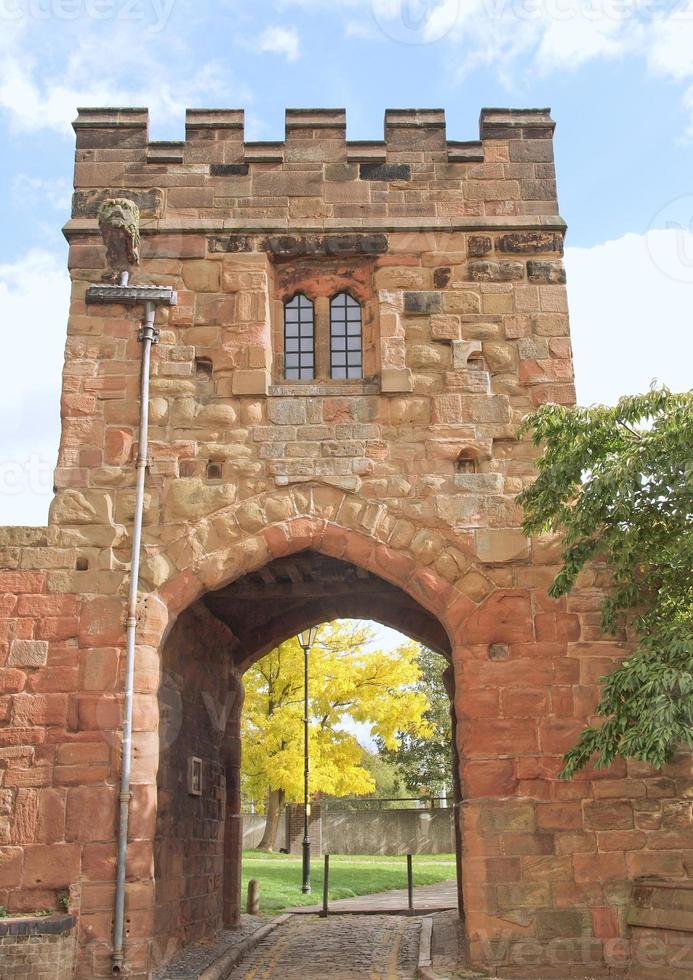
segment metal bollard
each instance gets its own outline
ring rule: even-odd
[[[260,912],[260,893],[259,884],[256,879],[252,879],[248,882],[247,903],[247,913],[250,915],[258,915]]]
[[[324,857],[323,893],[323,904],[322,906],[321,917],[328,917],[329,889],[329,854],[325,854]]]
[[[408,898],[408,908],[412,913],[414,909],[413,892],[413,861],[412,854],[407,854],[407,876]]]

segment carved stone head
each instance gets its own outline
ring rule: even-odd
[[[139,264],[140,255],[139,250],[140,243],[139,226],[139,209],[135,203],[125,198],[114,198],[103,201],[97,215],[100,231],[106,247],[107,262],[110,269],[119,272],[127,270],[129,266]]]

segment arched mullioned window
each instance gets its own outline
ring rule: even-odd
[[[284,344],[285,376],[286,380],[310,380],[315,378],[315,327],[314,304],[304,294],[298,294],[284,305]]]
[[[362,313],[360,304],[346,292],[341,292],[332,298],[330,305],[330,355],[331,375],[332,379],[359,379],[363,377],[362,342]]]

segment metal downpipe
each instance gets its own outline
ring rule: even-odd
[[[122,758],[119,803],[118,849],[113,937],[113,975],[120,975],[125,961],[123,952],[125,889],[132,758],[132,726],[137,615],[137,607],[145,482],[148,452],[149,400],[151,349],[157,338],[158,332],[154,325],[155,307],[154,302],[146,302],[144,318],[139,338],[142,344],[141,381],[139,436],[136,477],[136,493],[131,556],[131,566],[127,613],[126,640],[126,669],[123,716]]]

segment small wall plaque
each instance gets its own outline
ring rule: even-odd
[[[202,759],[198,757],[190,757],[188,768],[188,791],[189,795],[198,796],[202,796]]]

